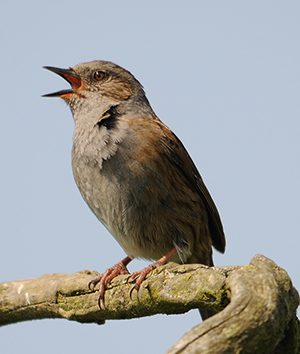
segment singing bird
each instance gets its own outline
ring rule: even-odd
[[[196,167],[184,146],[178,138],[156,115],[151,107],[140,82],[128,71],[112,62],[104,61],[93,61],[80,64],[68,69],[63,69],[46,66],[45,68],[59,75],[69,82],[72,88],[44,95],[46,97],[60,97],[70,106],[75,124],[72,153],[72,167],[75,180],[82,196],[92,211],[123,248],[127,257],[91,281],[91,286],[100,283],[99,298],[99,305],[103,307],[105,286],[117,275],[129,273],[126,267],[132,259],[139,258],[156,261],[146,268],[132,274],[130,278],[136,278],[134,289],[138,290],[142,282],[150,271],[170,260],[182,263],[199,263],[213,267],[212,247],[223,253],[225,249],[225,236],[218,211]],[[204,319],[214,312],[203,309],[201,313]]]

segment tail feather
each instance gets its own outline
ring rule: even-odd
[[[218,313],[218,311],[212,309],[204,308],[200,308],[199,311],[203,321],[212,316]]]
[[[212,316],[218,313],[220,311],[213,310],[215,309],[203,308],[199,308],[199,311],[203,321]],[[211,253],[209,265],[210,267],[214,266],[213,260],[212,257],[212,251]]]

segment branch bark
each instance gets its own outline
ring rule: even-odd
[[[153,315],[158,313],[171,314],[183,313],[195,308],[212,308],[220,312],[192,329],[179,340],[167,353],[171,354],[212,353],[275,353],[299,353],[299,323],[295,313],[299,303],[299,296],[286,272],[264,256],[256,255],[246,267],[208,267],[200,265],[177,265],[172,263],[157,269],[144,281],[138,295],[135,291],[131,300],[128,293],[133,283],[127,283],[126,276],[118,276],[109,286],[105,293],[105,310],[99,310],[97,302],[98,296],[97,292],[88,290],[88,283],[97,273],[89,271],[82,271],[71,275],[61,274],[50,274],[34,279],[21,280],[0,284],[0,325],[35,319],[50,318],[64,318],[78,322],[103,324],[106,319],[126,319]]]

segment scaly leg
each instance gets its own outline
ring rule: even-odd
[[[128,257],[128,256],[122,260],[112,267],[107,269],[104,274],[100,274],[96,277],[90,281],[88,285],[90,290],[96,286],[99,282],[99,293],[98,304],[100,308],[100,309],[104,310],[105,309],[104,300],[104,293],[106,285],[114,278],[118,275],[125,274],[130,274],[126,267],[132,260],[132,258]]]
[[[148,274],[154,269],[167,263],[177,252],[176,248],[174,247],[173,249],[164,256],[155,262],[151,264],[147,267],[139,271],[137,271],[131,274],[128,278],[128,280],[134,279],[137,278],[136,282],[133,286],[130,291],[130,298],[132,297],[132,293],[134,289],[138,292],[139,289],[141,284]]]

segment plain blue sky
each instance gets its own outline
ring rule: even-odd
[[[43,94],[68,87],[67,83],[55,75],[42,69],[44,65],[67,67],[86,61],[100,59],[113,61],[131,71],[144,86],[148,97],[156,113],[180,138],[190,153],[217,205],[222,218],[227,238],[226,255],[215,254],[215,265],[246,265],[257,252],[269,257],[288,272],[296,287],[300,290],[299,259],[300,210],[299,67],[299,26],[300,5],[299,1],[136,1],[53,1],[45,3],[40,1],[13,1],[0,4],[1,72],[0,209],[1,235],[0,282],[40,276],[49,273],[71,273],[85,269],[103,271],[124,257],[122,249],[92,214],[80,196],[72,177],[70,156],[73,128],[72,114],[62,100],[41,98]],[[42,353],[64,352],[81,353],[86,350],[116,353],[163,353],[189,329],[200,322],[197,310],[178,316],[160,316],[127,321],[109,321],[103,326],[78,324],[62,320],[33,321],[4,327],[0,329],[1,353]],[[136,270],[148,263],[135,261],[129,269]]]

